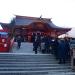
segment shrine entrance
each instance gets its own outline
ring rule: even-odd
[[[39,22],[34,22],[32,23],[26,27],[27,26],[21,26],[15,27],[14,32],[16,38],[18,35],[22,35],[21,36],[23,39],[23,41],[27,41],[31,42],[31,40],[33,33],[37,33],[35,34],[40,33],[41,36],[46,35],[44,36],[48,35],[54,38],[54,37],[58,37],[58,35],[56,31],[57,30],[50,29],[47,23]]]

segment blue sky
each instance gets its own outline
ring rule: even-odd
[[[0,0],[0,22],[8,22],[6,23],[10,22],[10,21],[14,15],[22,15],[27,16],[40,17],[40,16],[42,13],[42,17],[48,18],[52,18],[52,20],[57,26],[66,27],[75,27],[75,0]]]

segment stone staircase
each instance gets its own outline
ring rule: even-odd
[[[51,54],[32,54],[18,53],[1,53],[0,56],[0,75],[61,75],[59,74],[64,75],[75,75],[75,73],[73,72],[72,72],[70,64],[58,64],[58,61],[54,59],[56,58]]]

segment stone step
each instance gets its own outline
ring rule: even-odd
[[[0,53],[0,56],[9,56],[7,57],[12,56],[10,57],[15,56],[23,56],[21,57],[25,56],[29,56],[27,57],[32,56],[37,57],[38,56],[42,56],[40,57],[44,56],[46,57],[50,56],[54,56],[51,54],[40,54],[28,53]]]
[[[20,56],[0,56],[0,59],[37,59],[35,58],[40,59],[55,59],[55,57],[51,56],[46,57],[44,56],[38,56],[40,55],[36,56],[22,56],[18,55]]]
[[[15,56],[19,55],[24,56],[24,55],[31,56],[31,55],[34,56],[39,56],[37,55],[42,56],[42,55],[47,56],[51,56],[49,55],[54,56],[51,54],[40,54],[28,53],[0,53],[0,56],[4,55],[7,56],[5,55],[10,56],[16,55]]]
[[[0,75],[48,75],[48,72],[46,71],[47,72],[43,71],[0,71]]]
[[[0,75],[75,75],[75,72],[57,72],[53,71],[55,72],[51,72],[45,71],[47,72],[43,71],[34,71],[36,72],[32,71],[0,71]]]
[[[65,66],[39,66],[41,65],[37,66],[22,66],[24,65],[20,66],[12,66],[14,65],[10,66],[7,66],[3,65],[5,66],[0,66],[0,70],[2,67],[3,69],[6,68],[10,69],[11,68],[21,68],[19,69],[23,68],[21,69],[26,68],[37,68],[35,69],[39,68],[43,68],[56,69],[70,69],[72,67],[68,66],[67,67]]]
[[[36,59],[47,60],[51,59],[49,60],[56,60],[55,58],[45,57],[41,57],[43,58],[39,57],[31,57],[33,56],[28,57],[24,56],[25,57],[19,57],[21,56],[16,57],[12,56],[14,57],[9,57],[5,56],[7,57],[0,57],[0,59],[32,59],[30,60]]]
[[[53,73],[53,75],[58,73],[58,75],[61,73],[67,73],[72,71],[71,68],[72,67],[68,64],[58,64],[58,61],[56,61],[54,56],[51,54],[32,54],[18,53],[20,54],[16,53],[2,53],[4,54],[0,54],[0,75],[52,75]]]
[[[17,60],[20,61],[18,60],[25,61],[40,61],[38,60],[43,61],[58,61],[56,59],[46,58],[25,58],[27,59],[23,58],[0,58],[0,61],[7,60],[5,61],[9,60],[12,61],[10,60],[14,61]]]
[[[49,74],[47,75],[75,75],[75,72],[48,72]]]
[[[4,63],[2,64],[14,63],[31,63],[44,64],[56,64],[57,62],[56,61],[54,62],[50,61],[52,62],[47,61],[49,62],[45,61],[44,62],[42,61],[24,61],[26,62],[22,61],[0,61],[0,64]]]
[[[59,67],[0,67],[0,71],[38,71],[51,70],[59,70],[57,71],[65,69],[65,71],[68,70],[72,70],[70,68],[64,67],[66,68],[62,67],[63,68]]]
[[[1,70],[0,75],[75,75],[75,73],[73,72],[49,72],[51,73],[45,72],[41,72],[35,71],[37,72],[31,71],[2,71]]]
[[[15,70],[11,69],[9,70],[1,70],[0,73],[2,72],[9,72],[7,71],[12,72],[17,71],[15,72],[19,71],[18,72],[24,71],[24,72],[28,71],[27,72],[33,71],[34,72],[38,71],[38,72],[42,71],[45,72],[45,71],[49,73],[49,74],[52,73],[56,73],[54,74],[58,73],[57,74],[59,73],[59,75],[62,71],[62,73],[66,72],[64,73],[72,72],[72,70],[70,69],[65,69],[67,70],[62,69],[58,70],[23,70],[25,69],[21,70],[23,69],[19,70],[21,69],[16,70],[14,69]],[[0,74],[0,75],[1,75],[2,74]]]
[[[40,60],[55,60],[56,62],[56,59],[55,58],[45,57],[40,58],[42,57],[19,57],[21,56],[17,57],[9,57],[5,56],[7,57],[0,57],[0,61],[2,59],[10,59],[15,60],[13,59],[21,60],[19,59],[24,60],[22,59],[26,60],[30,59],[31,60],[35,60],[33,59],[37,60],[35,59]]]
[[[54,64],[59,63],[57,61],[53,62],[54,61],[43,61],[45,62],[41,61],[0,61],[0,64],[4,63],[2,64],[8,63],[6,64],[11,63],[15,63],[13,64],[17,63],[21,63],[21,64],[25,63],[29,63],[33,64],[31,63],[43,64]]]
[[[59,61],[52,60],[48,59],[50,60],[43,59],[45,60],[41,59],[43,60],[39,59],[24,59],[26,60],[22,59],[0,59],[1,62],[7,62],[7,61],[11,62],[15,61],[18,62],[22,61],[20,62],[57,62]]]
[[[0,59],[15,59],[13,58],[18,59],[40,59],[38,58],[43,59],[55,59],[55,57],[50,57],[52,56],[47,57],[39,56],[28,56],[30,57],[26,56],[0,56]]]
[[[9,63],[11,64],[0,64],[0,67],[67,67],[68,68],[69,67],[70,69],[71,66],[67,64],[63,65],[57,64],[38,64],[34,63],[30,64],[29,63],[23,64],[18,63],[14,64]]]

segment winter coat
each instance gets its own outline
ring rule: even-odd
[[[58,58],[60,58],[63,59],[61,58],[66,59],[67,55],[66,43],[62,40],[59,44],[58,47]]]

